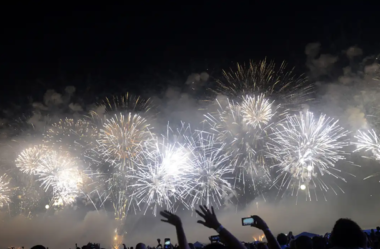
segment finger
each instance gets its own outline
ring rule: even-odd
[[[211,206],[212,215],[215,217],[216,216],[214,210],[213,206]]]
[[[164,212],[171,215],[172,213],[170,211],[164,210]]]
[[[205,215],[207,214],[207,212],[204,207],[200,205],[200,208]]]
[[[205,222],[200,220],[198,220],[197,223],[204,225],[205,225]]]
[[[203,218],[205,218],[205,215],[200,212],[197,210],[196,209],[196,213]]]
[[[205,204],[204,207],[207,213],[210,213],[209,209]]]
[[[169,222],[168,220],[161,219],[162,222],[170,223]]]
[[[164,218],[168,218],[171,216],[169,214],[162,212],[160,212],[161,216],[166,217]]]

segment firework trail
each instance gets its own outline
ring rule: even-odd
[[[346,181],[343,177],[338,176],[337,172],[342,172],[334,166],[340,160],[345,160],[345,155],[344,148],[349,145],[347,138],[348,132],[338,125],[338,121],[323,115],[315,119],[313,113],[309,112],[302,112],[298,115],[290,116],[276,128],[270,143],[268,143],[269,152],[267,156],[279,162],[271,167],[278,168],[279,176],[275,179],[274,184],[280,183],[280,188],[288,189],[290,186],[293,190],[312,185],[315,187],[319,186],[321,190],[327,191],[329,188],[322,178],[325,175],[330,175],[338,179]]]
[[[134,170],[136,162],[141,160],[143,146],[150,148],[154,148],[154,141],[153,136],[150,130],[150,126],[147,120],[136,114],[129,113],[125,116],[122,114],[116,115],[112,118],[106,120],[100,132],[98,143],[98,149],[104,160],[113,166],[123,170],[127,168],[133,170]]]
[[[252,96],[243,96],[243,101],[239,103],[233,101],[227,100],[227,104],[222,104],[217,100],[219,108],[217,112],[205,115],[207,123],[209,124],[218,141],[226,144],[225,149],[230,153],[233,158],[233,164],[235,167],[236,182],[242,182],[245,186],[247,179],[249,184],[253,184],[255,190],[256,188],[256,178],[259,177],[264,179],[268,179],[268,171],[263,175],[259,174],[266,165],[266,158],[264,157],[266,149],[265,143],[273,123],[277,121],[279,116],[283,116],[287,113],[278,113],[279,106],[265,98],[264,95]]]
[[[313,91],[313,87],[308,83],[306,77],[302,75],[298,77],[294,74],[294,69],[287,69],[286,63],[284,62],[277,68],[274,62],[267,62],[266,59],[256,63],[251,60],[247,66],[238,63],[236,70],[231,69],[227,71],[223,71],[223,79],[218,80],[216,89],[212,90],[217,94],[226,96],[230,98],[241,98],[242,96],[254,94],[258,95],[263,94],[267,97],[272,96],[287,108],[299,110],[300,106],[311,100],[311,95]]]
[[[355,144],[357,148],[354,152],[360,151],[364,151],[366,152],[370,151],[372,153],[372,157],[376,160],[380,160],[380,142],[378,137],[375,131],[374,130],[370,130],[368,131],[358,131],[358,135],[354,136],[357,140],[357,141],[353,143]]]
[[[9,184],[10,180],[6,174],[2,174],[4,175],[0,176],[0,207],[2,207],[9,204],[10,202],[11,189],[9,188]]]

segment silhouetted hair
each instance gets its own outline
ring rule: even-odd
[[[40,245],[36,245],[31,248],[32,249],[46,249],[44,246]]]
[[[282,246],[287,244],[287,240],[288,240],[286,235],[284,233],[280,233],[279,235],[278,233],[277,239],[278,243]]]
[[[190,249],[195,249],[195,247],[193,243],[188,243]]]
[[[212,243],[210,244],[209,244],[203,247],[203,249],[227,249],[227,247],[219,243]]]
[[[307,236],[302,236],[298,237],[295,241],[295,248],[298,249],[311,249],[313,248],[313,244],[311,238]]]
[[[334,247],[353,248],[357,247],[364,248],[366,243],[366,238],[361,228],[353,221],[349,219],[339,219],[335,224],[331,233],[330,238],[330,244]]]
[[[146,245],[142,243],[138,243],[136,246],[136,249],[146,249]]]
[[[314,249],[325,249],[326,247],[326,243],[324,238],[319,236],[316,236],[312,238],[313,248]]]

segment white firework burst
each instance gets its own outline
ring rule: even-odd
[[[248,96],[250,95],[243,96],[243,99],[240,105],[242,117],[243,121],[248,125],[250,125],[254,128],[259,127],[260,129],[264,128],[270,123],[278,108],[278,106],[274,106],[274,101],[269,101],[271,100],[264,98],[266,97],[262,94],[258,96]]]
[[[227,99],[226,104],[222,104],[217,99],[218,111],[212,114],[205,115],[206,120],[215,136],[218,141],[227,145],[223,148],[233,157],[233,162],[236,182],[242,182],[245,186],[247,179],[249,184],[255,184],[255,178],[260,177],[258,173],[267,165],[266,158],[264,157],[266,149],[265,143],[271,130],[270,129],[276,120],[275,115],[282,116],[277,113],[279,106],[268,100],[262,95],[252,97],[247,95],[243,99],[242,103],[238,103]]]
[[[335,167],[337,162],[345,159],[345,155],[344,148],[349,145],[347,138],[348,131],[338,125],[338,121],[323,115],[315,119],[313,113],[309,112],[301,112],[300,114],[287,117],[285,121],[276,128],[270,143],[268,143],[269,152],[267,156],[279,162],[273,166],[278,168],[279,176],[274,180],[275,184],[280,183],[280,186],[286,188],[304,186],[311,183],[316,187],[317,185],[326,192],[329,188],[321,178],[325,175],[330,175],[341,180],[346,181],[343,177],[339,176],[340,170]],[[293,183],[298,182],[298,186]]]
[[[23,172],[27,174],[31,174],[31,175],[35,174],[40,170],[39,168],[41,165],[41,159],[46,156],[46,154],[49,150],[47,146],[43,145],[37,145],[26,149],[22,151],[18,157],[17,157],[15,162],[17,167]]]
[[[80,193],[80,187],[83,183],[83,179],[75,158],[70,157],[67,153],[60,153],[53,150],[46,154],[40,161],[40,165],[36,174],[38,176],[38,180],[42,182],[41,186],[47,191],[50,188],[52,188],[54,197],[58,199],[65,204],[71,204]]]
[[[133,193],[131,197],[137,204],[139,206],[144,204],[144,215],[149,207],[153,206],[153,214],[156,215],[157,207],[165,206],[166,210],[171,210],[173,208],[173,204],[181,197],[179,189],[184,185],[186,185],[186,178],[184,177],[190,165],[189,160],[190,152],[178,143],[167,143],[165,140],[161,143],[157,143],[155,150],[152,151],[150,147],[145,148],[144,153],[144,164],[138,166],[135,172],[126,176],[132,183],[129,187],[133,189]]]
[[[102,129],[100,131],[100,138],[98,141],[98,150],[105,161],[120,169],[128,168],[133,170],[135,162],[141,160],[141,154],[143,146],[148,147],[152,147],[154,146],[152,133],[150,131],[149,124],[147,120],[136,114],[129,113],[125,116],[121,113],[110,119],[106,119]]]
[[[374,159],[379,160],[380,160],[380,142],[378,137],[375,131],[373,130],[370,130],[366,131],[358,131],[358,135],[354,136],[357,140],[353,143],[355,144],[357,148],[354,152],[361,151],[371,152]]]
[[[201,131],[196,131],[187,141],[192,153],[191,158],[191,166],[186,174],[188,178],[187,183],[182,190],[182,197],[189,209],[194,209],[198,205],[204,204],[208,206],[213,205],[218,207],[222,206],[224,202],[230,201],[236,195],[231,184],[233,177],[232,175],[234,168],[232,164],[230,155],[223,150],[225,145],[216,141],[214,135]]]
[[[0,207],[2,207],[9,204],[11,202],[10,198],[11,190],[9,186],[9,184],[10,180],[6,174],[2,174],[4,175],[0,176]]]

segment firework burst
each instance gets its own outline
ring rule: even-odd
[[[357,149],[353,151],[355,152],[360,151],[370,152],[372,153],[372,157],[377,160],[380,160],[380,142],[378,137],[375,131],[374,130],[370,130],[368,131],[358,131],[358,135],[354,136],[357,140],[357,141],[353,143],[357,146]]]
[[[176,201],[181,199],[180,189],[187,184],[186,174],[191,166],[190,161],[190,151],[181,144],[177,142],[172,142],[167,140],[167,137],[163,137],[161,141],[157,141],[155,149],[144,147],[144,164],[137,167],[137,171],[135,174],[126,176],[131,180],[132,184],[129,186],[134,190],[131,198],[135,200],[138,206],[144,205],[144,215],[149,207],[153,206],[153,214],[156,215],[157,207],[165,206],[166,210],[172,210],[173,206]]]
[[[213,205],[218,207],[222,206],[224,202],[231,201],[232,198],[235,197],[235,193],[231,184],[233,177],[232,175],[234,168],[232,164],[230,155],[223,150],[225,145],[216,141],[214,135],[201,131],[196,131],[192,136],[187,138],[187,142],[192,154],[190,158],[191,166],[186,174],[188,178],[187,183],[182,190],[182,198],[186,201],[185,204],[188,208],[193,209],[198,205],[204,204],[208,206]]]
[[[24,173],[32,175],[37,173],[40,169],[41,164],[41,160],[45,157],[49,150],[47,146],[43,145],[37,145],[30,148],[23,150],[17,158],[15,162],[17,167]]]
[[[262,168],[266,166],[266,160],[264,156],[266,148],[265,143],[271,128],[277,117],[286,114],[284,113],[278,114],[278,106],[266,99],[262,95],[252,97],[248,96],[244,96],[242,103],[237,103],[233,101],[227,100],[227,104],[222,104],[218,101],[219,110],[213,114],[209,114],[205,115],[207,123],[209,124],[218,141],[226,144],[225,149],[230,153],[233,158],[233,164],[235,167],[235,181],[242,182],[244,186],[249,179],[250,183],[255,182],[255,178],[264,176],[258,173]],[[255,183],[254,188],[256,188]]]
[[[53,194],[58,200],[57,204],[71,204],[80,193],[80,187],[83,183],[83,179],[77,163],[77,160],[66,153],[60,153],[53,150],[46,154],[41,160],[39,169],[36,174],[38,176],[38,180],[42,182],[42,186],[46,192],[49,188],[53,188]]]
[[[214,92],[231,98],[241,98],[242,96],[254,94],[263,94],[267,97],[272,96],[276,97],[279,101],[287,107],[298,109],[301,105],[311,100],[311,94],[313,91],[313,87],[307,83],[306,77],[302,75],[298,77],[294,73],[294,69],[288,69],[286,64],[284,61],[278,68],[275,63],[264,60],[256,63],[251,60],[248,65],[242,65],[238,63],[236,70],[232,69],[223,72],[223,79],[217,80],[217,86]]]
[[[329,188],[322,178],[326,174],[342,180],[347,181],[336,173],[342,172],[335,167],[337,162],[345,159],[345,153],[343,149],[349,145],[347,138],[348,132],[338,125],[338,121],[323,115],[315,119],[313,113],[309,112],[302,112],[298,115],[290,116],[276,128],[270,143],[268,143],[269,152],[267,156],[279,162],[271,167],[279,168],[279,174],[274,183],[280,183],[280,188],[283,187],[287,188],[292,187],[309,186],[311,182],[313,186],[318,186],[326,192]],[[298,182],[298,184],[293,183]]]
[[[10,180],[6,174],[2,174],[4,175],[0,176],[0,207],[2,207],[5,205],[9,204],[10,202],[11,189],[9,188],[9,184]]]
[[[154,140],[147,120],[136,114],[129,113],[125,116],[122,114],[116,115],[112,118],[106,120],[100,132],[98,143],[98,148],[105,161],[120,169],[128,168],[133,170],[136,162],[140,161],[142,156],[141,154],[143,146],[152,148],[154,145]]]
[[[44,142],[48,144],[51,147],[55,147],[60,150],[64,149],[65,150],[69,149],[70,152],[77,154],[83,154],[87,150],[93,147],[95,143],[98,136],[98,129],[94,125],[87,121],[81,119],[77,120],[71,119],[65,118],[67,119],[62,119],[55,123],[49,128],[45,134],[44,138]]]

